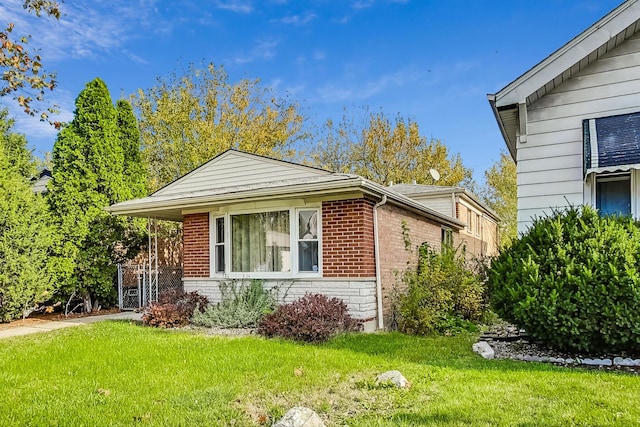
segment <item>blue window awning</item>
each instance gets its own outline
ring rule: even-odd
[[[625,171],[633,169],[640,169],[640,112],[629,114],[583,120],[584,164],[584,176],[594,173]]]

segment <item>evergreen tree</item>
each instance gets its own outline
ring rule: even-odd
[[[146,178],[140,152],[140,133],[137,121],[130,103],[125,100],[118,100],[116,104],[117,122],[117,127],[122,148],[124,161],[123,166],[123,176],[128,198],[137,198],[146,196]]]
[[[117,263],[134,254],[138,232],[129,230],[130,222],[126,218],[110,216],[104,209],[108,205],[125,200],[132,196],[124,176],[124,152],[121,140],[122,134],[118,129],[117,114],[105,83],[97,77],[77,97],[74,118],[68,126],[61,131],[54,145],[53,156],[53,178],[50,184],[49,199],[51,208],[58,219],[62,243],[59,247],[56,267],[61,282],[60,295],[69,298],[75,295],[83,299],[85,311],[91,311],[96,302],[107,305],[114,301],[115,294],[114,281]]]
[[[54,228],[50,225],[46,202],[43,198],[33,193],[28,180],[29,176],[27,171],[33,169],[34,160],[26,146],[27,142],[24,136],[11,132],[12,121],[7,118],[6,110],[1,110],[0,115],[0,321],[6,321],[28,315],[35,306],[50,298],[53,284],[48,263],[51,247],[55,240]]]

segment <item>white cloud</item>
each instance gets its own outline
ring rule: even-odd
[[[29,116],[23,112],[17,103],[9,96],[0,98],[0,107],[7,107],[9,112],[9,116],[15,120],[14,131],[28,136],[28,142],[30,147],[35,148],[35,154],[39,156],[43,155],[45,151],[51,151],[58,132],[55,127],[47,122],[42,121],[37,117]],[[53,93],[52,91],[46,101],[58,106],[59,113],[51,114],[49,118],[53,121],[68,122],[73,119],[73,112],[75,108],[75,104],[73,96],[69,93],[58,88]]]
[[[284,17],[279,20],[278,21],[284,24],[300,26],[305,25],[317,18],[316,14],[312,12],[309,12],[303,16],[301,15],[293,15]]]
[[[268,60],[275,56],[275,49],[278,45],[279,41],[274,39],[268,39],[266,40],[259,40],[255,46],[247,52],[239,55],[233,58],[233,62],[242,64],[247,63],[253,62],[257,60]]]
[[[134,34],[140,34],[133,29],[147,28],[153,33],[163,33],[171,30],[171,23],[161,20],[154,5],[154,1],[142,0],[135,2],[119,1],[115,0],[108,3],[88,3],[75,0],[68,0],[61,4],[62,15],[59,20],[44,16],[39,18],[26,12],[22,7],[22,0],[3,0],[0,10],[0,20],[15,23],[15,38],[28,34],[32,36],[30,46],[39,49],[44,61],[50,63],[65,58],[97,57],[102,53],[118,49],[127,44]],[[138,63],[141,58],[133,52],[127,52],[128,56]]]
[[[374,4],[374,0],[355,0],[351,5],[353,9],[365,9],[370,7]]]
[[[344,83],[335,83],[323,86],[316,91],[321,101],[326,102],[339,102],[359,100],[364,100],[386,91],[394,88],[406,86],[417,81],[422,77],[423,73],[410,67],[391,73],[382,75],[373,80],[358,82],[355,77]]]
[[[241,0],[218,0],[216,3],[216,7],[220,9],[232,11],[233,12],[247,14],[253,12],[253,7],[249,1]]]

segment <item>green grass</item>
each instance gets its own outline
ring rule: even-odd
[[[0,341],[0,426],[31,426],[158,425],[177,426],[270,424],[293,406],[309,406],[318,412],[328,425],[380,426],[384,425],[403,426],[428,425],[437,426],[615,426],[640,424],[640,377],[622,374],[559,368],[545,365],[483,360],[471,352],[472,336],[423,338],[408,337],[397,334],[361,334],[342,336],[320,347],[252,337],[240,338],[209,337],[185,332],[157,330],[123,322],[107,322]],[[374,381],[377,374],[390,369],[399,369],[413,385],[407,390],[375,387]]]

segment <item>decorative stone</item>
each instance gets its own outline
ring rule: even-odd
[[[278,422],[274,424],[274,427],[325,427],[324,423],[314,411],[305,407],[294,407],[287,412]]]
[[[570,364],[572,364],[576,361],[572,358],[567,358],[566,360],[565,358],[565,363]]]
[[[591,366],[610,366],[613,364],[612,363],[611,359],[600,359],[596,358],[596,359],[585,358],[582,362],[583,364]]]
[[[634,366],[640,366],[640,359],[635,359],[634,362]]]
[[[629,358],[615,357],[613,361],[614,366],[615,365],[622,366],[634,366],[635,364],[633,359]]]
[[[495,355],[494,351],[489,344],[485,341],[480,341],[477,343],[473,344],[472,349],[473,347],[473,351],[481,355],[483,358],[488,359],[494,359]]]
[[[525,355],[523,358],[524,361],[529,361],[527,362],[533,361],[532,358],[534,356],[529,355]]]
[[[391,370],[393,371],[388,371],[381,374],[377,376],[376,385],[386,383],[390,383],[399,388],[407,388],[411,386],[408,380],[397,370]]]

